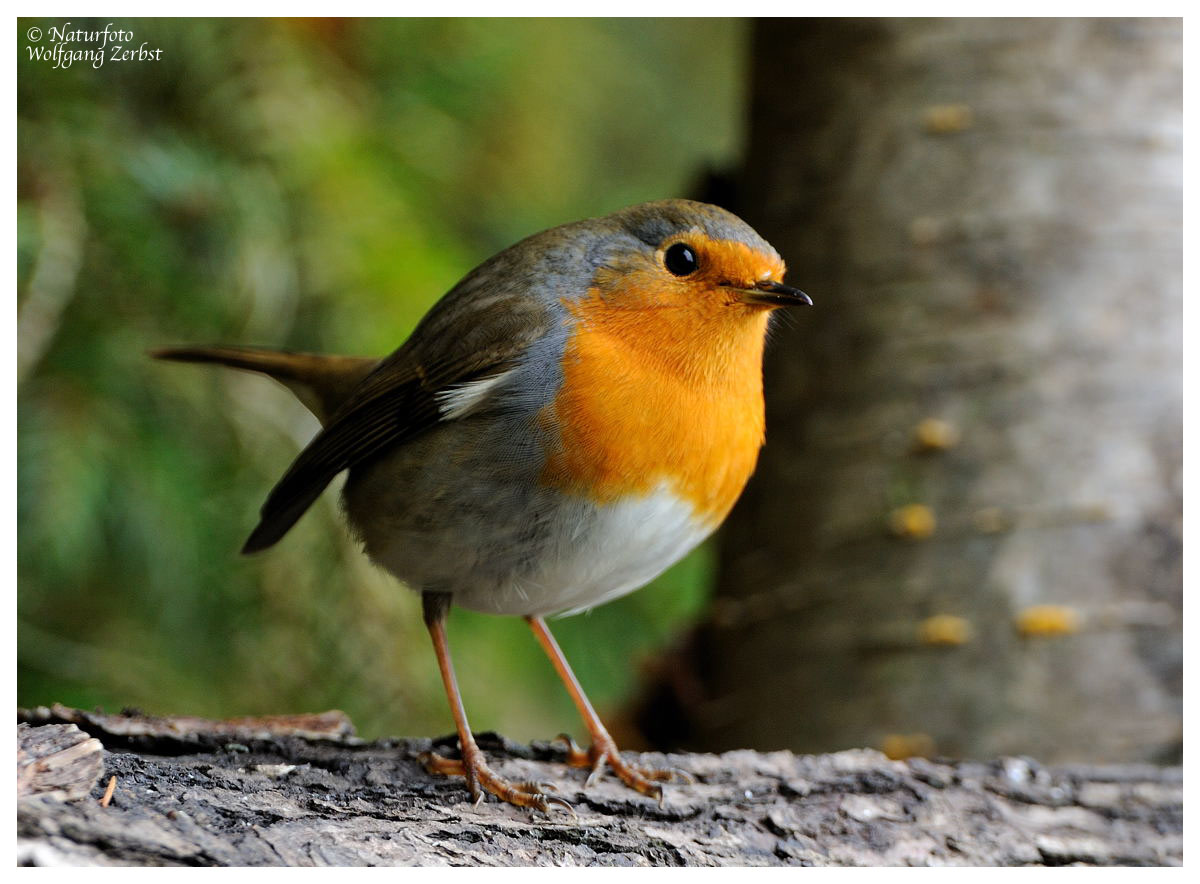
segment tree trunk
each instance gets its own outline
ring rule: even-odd
[[[1051,761],[1175,760],[1181,746],[1181,26],[1178,20],[1007,20],[765,21],[756,28],[751,141],[741,209],[789,262],[789,282],[811,293],[817,306],[779,328],[767,358],[768,440],[757,473],[722,536],[718,593],[711,619],[693,639],[690,674],[674,698],[689,725],[673,735],[695,749],[750,747],[821,751],[867,744],[900,756],[938,752],[964,758],[1026,753]]]
[[[103,742],[104,776],[76,765],[49,765],[47,782],[31,776],[17,806],[18,862],[23,865],[625,865],[632,866],[1080,864],[1180,865],[1182,858],[1182,772],[1140,767],[1049,770],[1022,758],[986,764],[900,763],[862,750],[821,757],[736,752],[721,756],[678,755],[664,760],[693,774],[695,784],[671,786],[661,806],[608,777],[585,789],[583,771],[570,771],[548,746],[525,747],[481,734],[491,758],[506,774],[548,780],[575,811],[540,814],[488,800],[473,806],[461,781],[429,775],[416,758],[433,744],[428,740],[356,741],[337,714],[228,722],[99,715],[60,707],[30,711],[23,716],[40,726],[18,725],[19,753],[46,759],[46,744],[89,748],[76,724]],[[64,770],[80,772],[82,792],[83,800],[63,801]]]

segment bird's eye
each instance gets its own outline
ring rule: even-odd
[[[694,251],[684,243],[675,243],[667,249],[664,255],[664,263],[669,272],[680,277],[689,275],[698,269],[698,261]]]

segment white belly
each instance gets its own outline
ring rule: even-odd
[[[454,604],[488,613],[529,615],[572,614],[609,601],[640,588],[684,556],[707,537],[716,526],[696,520],[691,506],[662,485],[650,494],[600,506],[582,502],[564,503],[555,520],[558,526],[550,543],[543,549],[537,565],[526,574],[508,581],[502,588],[476,594],[468,590],[454,594]]]
[[[496,434],[507,431],[506,441],[521,437],[517,428],[472,427],[469,420],[450,424],[351,472],[344,491],[347,516],[372,560],[415,590],[449,593],[455,605],[486,613],[530,616],[577,612],[639,589],[708,537],[716,524],[694,518],[692,506],[663,483],[645,495],[600,505],[537,484],[543,462],[536,438],[530,436],[525,451],[499,465],[492,454],[497,448]]]

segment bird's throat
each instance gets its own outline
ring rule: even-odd
[[[691,505],[698,520],[716,523],[724,518],[752,473],[763,438],[762,357],[768,313],[728,307],[724,314],[670,310],[612,310],[587,299],[571,307],[577,321],[564,355],[564,380],[544,425],[554,427],[559,438],[542,476],[545,483],[601,503],[649,493],[664,484]]]

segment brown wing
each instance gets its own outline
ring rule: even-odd
[[[455,291],[435,307],[405,344],[363,380],[300,455],[270,493],[262,509],[260,521],[242,549],[249,554],[272,546],[291,528],[337,474],[393,446],[405,443],[435,425],[441,418],[436,394],[447,388],[496,375],[513,367],[531,344],[545,333],[552,320],[546,307],[526,297],[480,296],[470,291]]]

